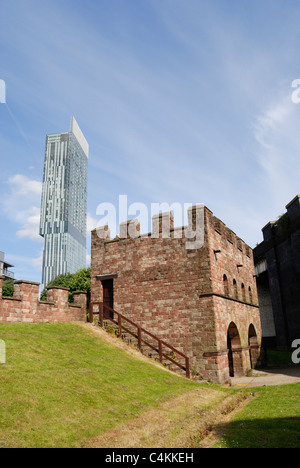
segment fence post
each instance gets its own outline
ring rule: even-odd
[[[141,328],[142,327],[138,326],[138,347],[141,352],[142,347],[142,343],[141,332]]]
[[[118,320],[119,334],[119,338],[122,338],[122,318],[120,314],[118,314]]]
[[[101,328],[103,328],[103,303],[101,303],[103,302],[99,303],[99,320]]]
[[[162,346],[162,344],[161,340],[158,340],[159,348],[159,357],[161,364],[163,360]]]
[[[190,378],[190,366],[189,359],[190,358],[186,357],[186,377],[189,378]]]

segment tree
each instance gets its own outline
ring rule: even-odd
[[[47,287],[56,286],[64,287],[69,289],[69,302],[72,303],[74,302],[73,292],[78,291],[83,291],[87,292],[89,297],[91,286],[91,268],[82,269],[73,274],[64,274],[59,276],[54,280],[49,283]],[[44,289],[41,294],[41,301],[47,300],[47,289]]]
[[[13,280],[5,280],[3,283],[2,292],[2,296],[7,297],[12,297],[14,293],[14,284]]]

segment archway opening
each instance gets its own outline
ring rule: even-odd
[[[254,369],[256,366],[259,356],[258,357],[259,351],[259,344],[255,328],[252,323],[249,327],[248,338],[249,347],[250,357],[251,368]]]
[[[241,342],[239,333],[237,327],[234,322],[230,323],[227,334],[227,339],[228,357],[229,373],[230,377],[234,377],[237,370],[237,368],[241,367],[241,363],[238,363],[238,358],[240,361],[240,356],[237,355],[241,347]]]

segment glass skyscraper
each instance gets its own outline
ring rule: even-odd
[[[42,283],[44,288],[51,281],[61,274],[73,273],[86,266],[86,235],[87,213],[87,181],[89,146],[74,117],[72,116],[70,132],[47,135],[45,156],[40,225],[40,234],[44,239],[43,264]]]

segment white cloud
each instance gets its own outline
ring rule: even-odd
[[[97,219],[92,217],[90,213],[87,213],[87,235],[90,235],[91,231],[95,229],[97,227],[97,223],[98,223]]]
[[[293,104],[289,95],[285,95],[276,99],[259,114],[253,126],[253,131],[256,142],[258,142],[257,155],[257,161],[261,168],[261,173],[259,182],[260,190],[263,186],[265,194],[267,192],[272,205],[277,211],[282,209],[299,191],[299,174],[297,170],[300,152],[299,131],[300,106]]]
[[[32,265],[34,269],[38,271],[42,271],[43,257],[43,250],[41,250],[40,255],[37,257],[31,260]]]
[[[17,231],[17,237],[22,239],[23,238],[28,238],[35,241],[42,241],[42,239],[39,234],[40,214],[40,209],[36,207],[32,207],[27,211],[27,215],[25,223],[22,225],[21,229]]]
[[[278,103],[270,107],[264,111],[258,116],[256,121],[254,125],[254,134],[257,141],[265,148],[269,150],[273,147],[275,142],[273,137],[276,137],[276,133],[280,132],[281,130],[289,121],[293,112],[293,104],[291,104],[291,99],[285,98]]]
[[[87,266],[91,265],[91,256],[88,252],[86,255],[86,265],[89,265]]]
[[[16,196],[22,195],[24,196],[28,196],[29,194],[33,194],[39,196],[40,198],[42,191],[42,182],[30,179],[26,176],[24,175],[18,174],[8,179],[8,181],[11,186],[13,191]]]
[[[26,280],[40,282],[40,273],[42,270],[43,250],[34,252],[32,256],[27,255],[27,256],[14,253],[9,253],[8,256],[9,260],[15,265],[13,269],[15,275],[15,279],[20,280]]]
[[[8,181],[9,191],[3,198],[0,205],[3,213],[10,221],[18,225],[19,227],[16,232],[17,237],[22,239],[27,238],[36,241],[42,242],[42,239],[39,235],[40,204],[42,188],[42,183],[36,180],[31,179],[26,176],[21,174],[17,174],[9,178]]]

